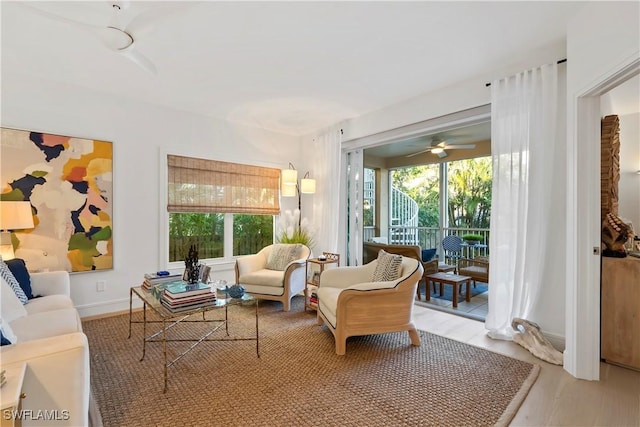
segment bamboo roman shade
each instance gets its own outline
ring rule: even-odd
[[[280,213],[279,198],[279,186],[280,170],[271,168],[172,155],[168,155],[168,212],[232,213],[261,214],[276,215]]]

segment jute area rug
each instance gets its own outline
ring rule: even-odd
[[[260,358],[253,341],[213,342],[202,343],[170,368],[168,390],[163,394],[161,343],[148,343],[145,359],[140,361],[142,342],[142,325],[133,325],[132,339],[128,339],[128,314],[83,322],[90,346],[92,391],[105,426],[457,426],[508,425],[537,377],[540,367],[531,364],[421,331],[421,347],[411,347],[407,332],[348,338],[346,356],[336,356],[333,337],[325,326],[317,326],[315,312],[303,312],[301,298],[295,297],[291,312],[282,312],[280,303],[260,301]],[[229,311],[231,336],[250,335],[254,326],[254,307],[231,307]],[[185,336],[201,326],[193,323],[170,329],[172,337]],[[172,356],[186,349],[187,343],[173,343],[169,348]],[[221,309],[212,313],[211,318],[225,314]],[[134,318],[141,319],[141,312],[136,312]]]

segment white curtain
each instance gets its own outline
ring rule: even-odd
[[[314,138],[313,145],[314,161],[314,176],[316,180],[318,191],[314,196],[313,211],[314,224],[316,229],[315,240],[315,252],[319,254],[324,251],[331,252],[338,252],[338,235],[339,231],[337,218],[339,210],[341,163],[341,137],[340,128],[332,127]]]
[[[347,230],[347,265],[354,266],[360,265],[362,261],[363,230],[362,215],[363,187],[363,174],[364,170],[363,149],[357,149],[346,153],[346,212],[347,216],[346,220]]]
[[[493,178],[492,209],[490,232],[490,280],[489,307],[485,325],[491,338],[511,339],[514,332],[510,323],[515,316],[531,320],[531,314],[536,312],[545,278],[545,266],[551,246],[564,246],[562,237],[549,235],[549,224],[553,219],[555,194],[565,183],[553,183],[554,152],[562,146],[565,117],[563,87],[564,71],[560,76],[558,64],[553,64],[526,71],[510,77],[492,82],[492,139]]]

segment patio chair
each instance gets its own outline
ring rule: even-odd
[[[486,257],[477,257],[473,259],[468,259],[464,258],[459,260],[458,269],[460,275],[468,276],[472,278],[474,287],[476,286],[476,281],[488,284],[489,276],[489,259]]]
[[[461,237],[454,235],[449,235],[444,237],[442,241],[443,251],[444,249],[445,261],[447,258],[454,261],[455,265],[457,268],[458,260],[462,258],[462,243],[463,241]]]

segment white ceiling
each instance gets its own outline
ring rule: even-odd
[[[1,2],[2,34],[2,76],[25,74],[53,81],[73,84],[142,101],[297,135],[305,134],[345,119],[358,116],[463,80],[499,69],[501,65],[522,61],[531,50],[542,48],[565,38],[566,23],[584,3],[578,2],[337,2],[132,2],[123,12],[136,42],[136,49],[154,63],[159,73],[154,77],[123,56],[109,50],[88,28],[35,13],[34,7],[74,20],[101,26],[107,26],[113,12],[109,1],[79,2],[29,2],[27,6],[7,1]]]

